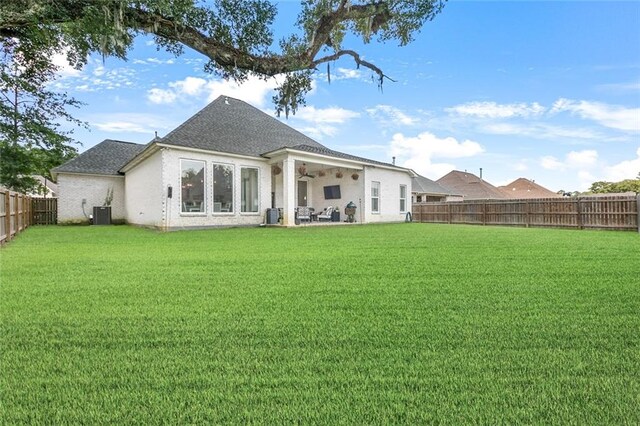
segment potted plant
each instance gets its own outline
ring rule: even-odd
[[[338,170],[335,175],[337,179],[338,178],[342,178],[343,176],[343,175],[342,171]]]
[[[359,176],[359,174],[357,173],[353,173],[351,176],[353,180],[358,180]]]

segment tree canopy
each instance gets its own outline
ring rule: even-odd
[[[299,16],[291,25],[290,35],[275,42],[273,30],[277,9],[275,4],[268,0],[13,0],[0,2],[0,40],[2,44],[0,119],[2,166],[0,170],[0,183],[16,190],[28,190],[35,182],[27,176],[34,173],[47,175],[48,169],[63,162],[76,152],[69,132],[60,131],[60,120],[82,125],[65,110],[80,104],[75,99],[48,90],[46,83],[54,78],[57,67],[51,62],[54,54],[65,53],[70,64],[79,69],[85,65],[91,52],[125,59],[137,35],[152,34],[158,47],[176,55],[181,54],[185,46],[210,58],[204,70],[226,79],[242,82],[250,76],[267,78],[278,75],[284,76],[273,98],[277,114],[295,114],[311,88],[312,74],[325,64],[330,77],[330,63],[343,57],[351,58],[357,67],[368,68],[376,77],[380,87],[388,76],[374,63],[364,60],[359,53],[345,45],[347,35],[356,35],[366,43],[375,40],[379,42],[395,41],[401,46],[410,43],[426,22],[433,19],[442,9],[446,0],[302,0]]]
[[[589,190],[590,193],[616,193],[633,192],[640,193],[640,172],[636,179],[627,179],[617,182],[600,181],[594,182],[591,186]]]
[[[269,77],[281,74],[285,76],[274,97],[277,113],[294,113],[299,106],[304,104],[305,94],[311,89],[311,75],[320,66],[343,57],[352,57],[356,66],[368,68],[377,76],[380,86],[387,77],[378,66],[362,58],[356,51],[344,46],[345,37],[352,33],[368,43],[375,37],[378,42],[394,41],[401,45],[409,44],[427,21],[432,20],[442,9],[446,0],[302,0],[302,8],[296,22],[292,23],[291,34],[275,43],[272,28],[277,12],[276,5],[268,0],[215,0],[203,2],[195,0],[13,0],[0,5],[0,38],[25,40],[66,51],[71,64],[81,68],[90,52],[125,58],[136,36],[143,33],[153,35],[158,46],[179,55],[186,46],[208,56],[207,71],[241,82],[251,75]]]

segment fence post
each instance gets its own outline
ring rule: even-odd
[[[530,210],[529,199],[525,200],[525,226],[527,229],[530,225]]]
[[[482,206],[482,224],[485,225],[486,225],[486,201],[483,201]]]
[[[577,211],[577,225],[578,229],[583,229],[582,207],[581,203],[581,199],[579,196],[577,199],[577,203],[576,207]]]
[[[11,191],[7,189],[5,199],[5,213],[6,211],[5,219],[5,223],[6,237],[5,242],[9,242],[11,239],[11,215],[12,213],[10,208],[11,202]]]
[[[447,206],[447,211],[448,209],[447,216],[448,224],[451,224],[451,203],[448,203]]]
[[[640,233],[640,192],[637,196],[637,218],[638,233]]]

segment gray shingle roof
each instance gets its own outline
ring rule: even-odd
[[[257,156],[284,147],[291,147],[303,144],[319,148],[324,148],[321,144],[254,107],[240,100],[224,96],[220,96],[159,141],[164,144],[230,153],[253,156]]]
[[[412,178],[412,192],[423,194],[448,195],[458,195],[452,191],[436,182],[423,176],[419,175]]]
[[[102,142],[89,149],[75,158],[52,170],[53,174],[64,173],[82,173],[112,175],[120,175],[119,170],[145,148],[146,145],[107,139]]]

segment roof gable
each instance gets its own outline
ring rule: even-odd
[[[306,145],[318,148],[324,148],[324,146],[294,129],[254,107],[240,100],[225,96],[220,96],[163,138],[160,142],[163,144],[250,156],[257,156],[280,148],[301,145]]]
[[[120,175],[119,170],[144,149],[146,145],[122,141],[107,139],[89,149],[71,160],[52,170],[53,174],[66,173],[80,173],[110,175]]]

